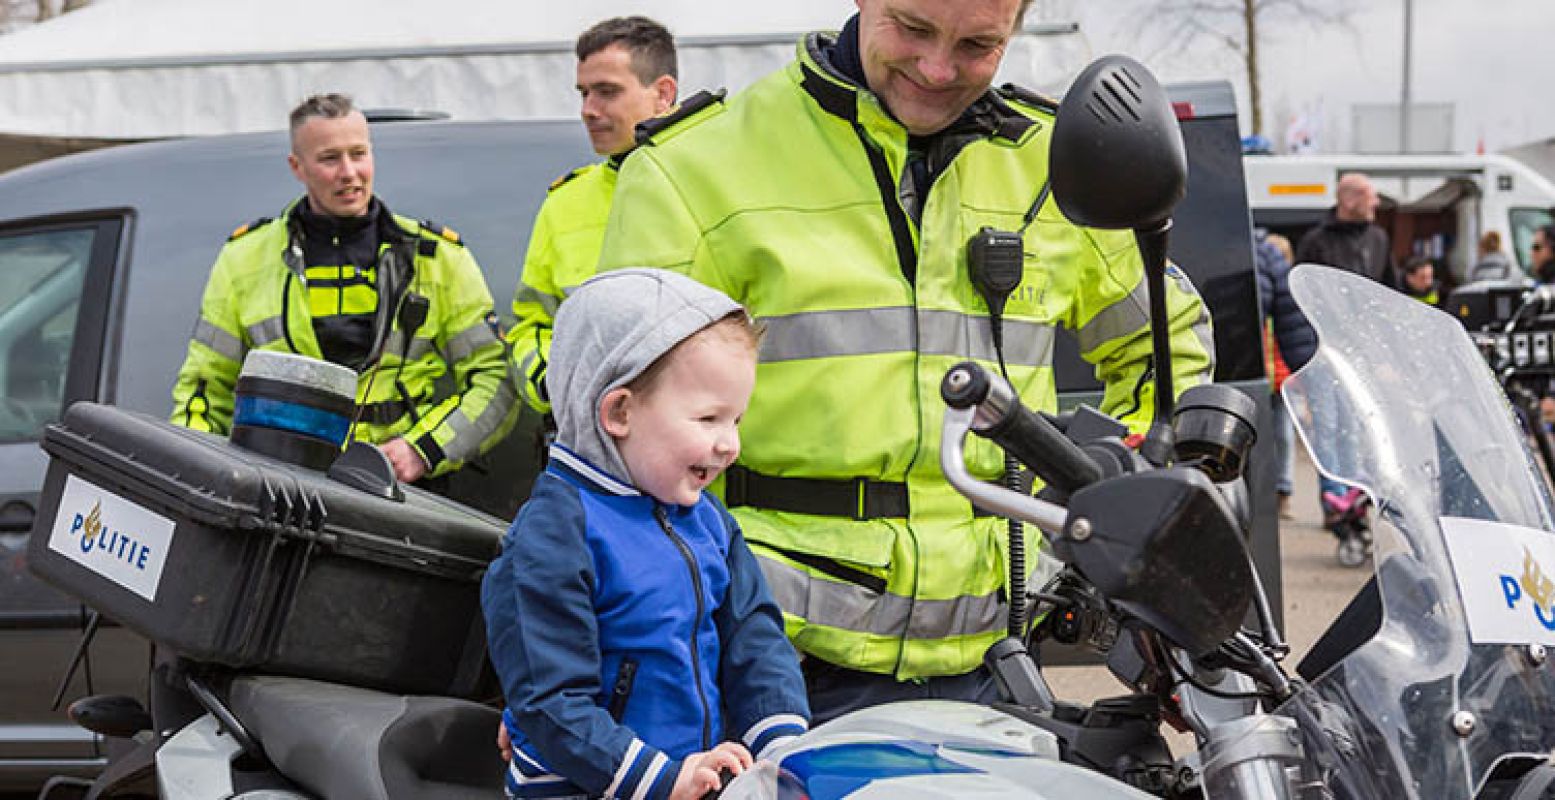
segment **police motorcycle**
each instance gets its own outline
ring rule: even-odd
[[[1008,386],[973,364],[947,374],[943,466],[953,484],[980,506],[1036,525],[1068,567],[1032,597],[1051,609],[1035,635],[1084,642],[1102,653],[1128,693],[1087,707],[1059,701],[1046,684],[1018,620],[987,657],[1007,701],[991,706],[943,702],[899,703],[857,712],[817,728],[726,785],[723,797],[1194,797],[1222,798],[1543,797],[1555,779],[1555,675],[1545,653],[1555,626],[1551,497],[1537,480],[1499,392],[1455,324],[1404,297],[1332,272],[1303,267],[1292,287],[1321,337],[1320,353],[1285,389],[1306,443],[1327,473],[1365,489],[1378,504],[1376,576],[1292,677],[1278,664],[1285,651],[1246,555],[1234,482],[1252,435],[1247,399],[1213,386],[1189,390],[1175,408],[1157,407],[1156,426],[1136,452],[1099,413],[1052,420],[1022,408]],[[296,466],[312,444],[292,437],[285,408],[255,401],[251,426],[284,433],[273,441],[253,429],[233,444],[102,406],[76,405],[44,441],[54,460],[29,559],[37,571],[180,657],[158,671],[185,702],[151,709],[109,704],[77,711],[83,725],[129,735],[137,747],[113,764],[85,796],[340,798],[492,796],[502,777],[491,740],[497,712],[475,701],[483,692],[476,579],[495,550],[503,523],[395,484],[366,450]],[[1054,196],[1078,223],[1140,229],[1153,307],[1163,302],[1165,227],[1185,169],[1170,109],[1150,74],[1127,60],[1104,59],[1076,80],[1054,134]],[[1037,498],[971,480],[960,457],[968,431],[993,438],[1043,477],[1049,493]],[[256,374],[253,397],[344,417],[346,411],[313,393],[327,378],[286,386],[278,374]],[[1174,760],[1158,730],[1163,722],[1194,732],[1199,750]],[[1157,363],[1168,363],[1164,329],[1156,328]],[[1158,404],[1174,396],[1158,384]]]
[[[941,465],[952,484],[977,505],[1038,527],[1067,567],[1033,597],[1050,611],[1026,638],[1018,625],[984,657],[1005,698],[989,707],[945,701],[899,703],[856,712],[812,730],[725,786],[725,800],[858,797],[1189,797],[1296,800],[1367,798],[1555,798],[1555,576],[1555,505],[1494,377],[1455,320],[1389,289],[1341,270],[1304,264],[1291,275],[1291,290],[1319,335],[1319,352],[1283,389],[1303,440],[1323,473],[1363,490],[1376,505],[1375,573],[1291,675],[1280,663],[1287,653],[1246,550],[1235,482],[1252,437],[1252,402],[1223,386],[1193,387],[1172,409],[1169,371],[1158,372],[1156,424],[1137,451],[1123,445],[1121,426],[1085,409],[1063,418],[1025,410],[1008,384],[973,362],[961,364],[945,375]],[[1068,218],[1093,227],[1135,228],[1146,260],[1158,363],[1169,363],[1160,292],[1167,215],[1182,189],[1172,186],[1174,124],[1143,67],[1111,56],[1083,72],[1061,106],[1053,143],[1053,192]],[[1055,699],[1026,644],[1046,638],[1089,644],[1129,692],[1085,707]],[[965,468],[962,448],[969,432],[990,438],[1035,471],[1049,487],[1035,497],[978,481]],[[1162,722],[1193,734],[1198,749],[1174,760],[1159,732]]]

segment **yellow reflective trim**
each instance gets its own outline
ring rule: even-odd
[[[1322,195],[1328,195],[1328,188],[1326,184],[1318,183],[1308,183],[1304,184],[1272,184],[1268,186],[1268,193],[1273,196]]]
[[[372,286],[358,285],[339,288],[328,286],[319,286],[309,283],[308,294],[309,309],[314,318],[318,318],[339,315],[372,314],[376,311],[378,302],[378,293]]]

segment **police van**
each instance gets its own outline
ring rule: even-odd
[[[1337,181],[1342,174],[1357,172],[1370,175],[1382,199],[1377,222],[1389,233],[1397,260],[1416,254],[1432,258],[1447,268],[1440,277],[1462,284],[1478,259],[1477,243],[1484,232],[1500,232],[1504,251],[1526,273],[1531,264],[1528,251],[1535,229],[1552,221],[1551,210],[1555,205],[1555,185],[1519,161],[1501,155],[1324,155],[1249,155],[1244,158],[1247,196],[1255,225],[1289,237],[1294,247],[1303,232],[1321,223],[1334,204]]]
[[[0,175],[0,791],[37,786],[45,776],[101,770],[112,743],[72,724],[52,702],[58,687],[64,704],[90,693],[124,694],[144,699],[149,646],[126,630],[109,624],[94,639],[71,683],[58,685],[81,640],[89,610],[31,576],[24,558],[48,459],[37,445],[43,428],[75,400],[95,400],[158,416],[170,413],[172,381],[184,355],[211,263],[233,229],[262,215],[274,215],[302,191],[285,167],[286,133],[277,131],[129,145],[56,159]],[[553,178],[593,159],[577,121],[478,122],[418,121],[374,125],[375,189],[393,211],[456,228],[482,267],[500,313],[507,315],[533,218]],[[1233,101],[1228,83],[1175,87],[1190,163],[1189,195],[1176,214],[1171,254],[1199,286],[1216,320],[1217,380],[1266,399],[1256,287]],[[517,432],[480,466],[458,472],[453,493],[509,515],[536,473],[535,415],[526,413]],[[1250,472],[1255,520],[1252,545],[1275,609],[1281,609],[1277,529],[1265,443],[1259,443]],[[1060,336],[1056,368],[1061,396],[1069,403],[1098,396],[1091,367],[1079,360],[1073,337]]]

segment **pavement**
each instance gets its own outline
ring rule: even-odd
[[[1342,567],[1335,558],[1336,539],[1322,527],[1315,471],[1303,450],[1298,446],[1292,507],[1295,520],[1280,520],[1280,538],[1284,595],[1284,633],[1292,652],[1283,665],[1292,674],[1295,666],[1371,575],[1371,560],[1356,568]],[[1044,672],[1059,699],[1088,703],[1100,698],[1124,694],[1128,691],[1102,666],[1048,668]],[[1191,736],[1168,735],[1168,740],[1174,754],[1193,747]]]

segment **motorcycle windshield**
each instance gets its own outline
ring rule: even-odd
[[[1305,264],[1291,274],[1291,291],[1318,334],[1320,347],[1311,362],[1284,384],[1284,396],[1301,436],[1323,474],[1367,491],[1376,505],[1374,560],[1382,620],[1376,633],[1322,674],[1281,709],[1300,722],[1309,758],[1339,797],[1424,797],[1469,800],[1500,760],[1515,756],[1547,757],[1555,743],[1555,670],[1544,657],[1543,645],[1555,645],[1555,541],[1551,497],[1495,378],[1456,320],[1409,297],[1347,272]]]

